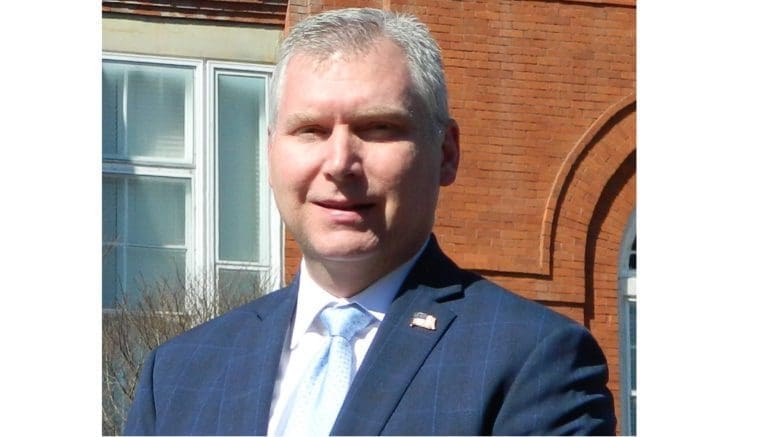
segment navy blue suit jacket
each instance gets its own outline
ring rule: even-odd
[[[501,435],[614,434],[615,421],[612,396],[606,386],[608,371],[602,351],[586,328],[536,303],[520,297],[472,273],[461,270],[441,252],[433,238],[399,290],[357,374],[332,431],[337,435],[462,435],[497,434]],[[266,435],[279,360],[297,299],[297,280],[287,287],[263,297],[189,331],[165,343],[150,354],[141,374],[125,429],[125,434],[204,435]],[[421,311],[437,317],[436,330],[409,326],[414,313]]]

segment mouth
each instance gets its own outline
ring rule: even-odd
[[[359,212],[367,210],[374,206],[374,203],[364,202],[338,201],[328,200],[326,201],[314,201],[313,203],[319,207],[327,209],[336,211],[353,212]]]

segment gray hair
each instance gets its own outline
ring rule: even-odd
[[[270,88],[270,127],[275,125],[278,107],[285,80],[285,72],[290,59],[298,53],[324,62],[335,52],[366,53],[380,37],[388,38],[404,51],[414,89],[424,105],[435,133],[441,133],[450,121],[447,99],[447,92],[440,49],[427,27],[413,15],[368,8],[350,8],[329,11],[308,17],[294,26],[280,47],[279,58]]]

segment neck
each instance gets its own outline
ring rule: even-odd
[[[331,294],[339,298],[349,298],[359,293],[406,262],[413,258],[425,244],[426,240],[419,246],[411,248],[400,256],[387,257],[383,259],[376,259],[372,258],[364,260],[327,260],[305,257],[305,267],[309,275],[318,285]]]
[[[326,291],[339,298],[349,298],[359,293],[406,261],[406,259],[396,263],[378,263],[381,265],[364,265],[364,263],[343,261],[318,262],[314,260],[306,259],[305,264],[311,278]]]

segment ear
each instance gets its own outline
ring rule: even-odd
[[[451,119],[445,131],[443,139],[440,173],[440,186],[449,186],[455,181],[460,157],[459,134],[459,128],[457,122],[453,119]]]

